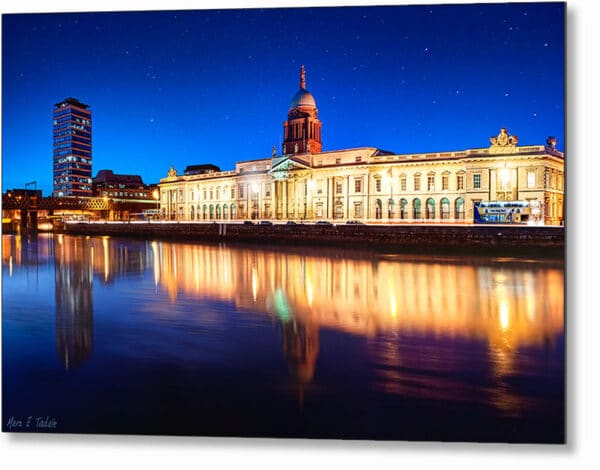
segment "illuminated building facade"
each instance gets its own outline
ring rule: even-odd
[[[74,98],[69,98],[55,104],[53,115],[53,196],[59,197],[68,196],[92,196],[92,116],[88,105],[81,102]]]
[[[111,170],[100,170],[93,179],[93,196],[103,197],[133,199],[142,199],[146,200],[153,199],[152,189],[142,181],[141,176],[137,175],[116,174]]]
[[[564,201],[564,155],[556,149],[556,139],[552,136],[542,145],[518,145],[518,138],[502,128],[497,136],[490,137],[488,147],[435,153],[399,154],[371,147],[322,152],[321,127],[314,97],[306,89],[305,71],[303,66],[300,75],[300,90],[293,96],[284,129],[283,155],[277,155],[274,147],[271,157],[235,163],[235,170],[181,175],[172,167],[160,184],[162,216],[170,220],[195,221],[221,221],[241,219],[360,221],[369,223],[446,222],[473,222],[476,203],[484,201],[527,201],[530,211],[527,221],[552,225],[562,225]]]

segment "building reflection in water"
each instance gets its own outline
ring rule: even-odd
[[[181,294],[222,301],[249,315],[264,314],[277,318],[282,327],[282,349],[300,394],[315,376],[321,329],[336,330],[365,339],[366,351],[375,372],[373,386],[388,393],[425,398],[455,400],[486,400],[507,413],[517,413],[526,403],[514,392],[513,379],[521,374],[543,374],[544,364],[526,358],[531,351],[542,358],[562,349],[557,343],[563,335],[563,264],[559,262],[509,263],[490,259],[450,260],[395,256],[378,256],[338,250],[304,250],[288,247],[285,251],[204,245],[59,236],[42,257],[55,258],[57,352],[67,368],[89,359],[93,344],[93,282],[112,283],[120,278],[152,272],[156,292],[166,291],[169,302],[175,302]],[[3,266],[9,270],[30,258],[16,237],[3,238]],[[476,396],[464,389],[461,380],[475,369],[490,380],[481,397],[481,387],[472,387]]]
[[[465,373],[471,366],[472,355],[450,348],[449,343],[480,344],[487,352],[485,367],[491,368],[494,383],[485,399],[508,412],[516,412],[521,405],[504,381],[517,373],[519,351],[529,348],[538,349],[551,348],[563,332],[563,268],[561,263],[517,263],[475,260],[431,261],[426,258],[408,258],[400,256],[359,258],[354,254],[323,250],[313,255],[293,249],[284,254],[275,251],[174,244],[160,244],[161,262],[154,264],[155,276],[174,303],[181,293],[233,302],[240,311],[273,313],[282,321],[284,354],[299,383],[307,384],[312,379],[319,348],[319,328],[328,328],[366,337],[371,344],[369,352],[379,374],[374,386],[389,393],[452,400],[470,399],[459,386],[460,378],[451,372]],[[407,377],[407,369],[429,365],[431,374]],[[435,346],[436,358],[425,356]]]
[[[66,369],[75,368],[90,357],[93,347],[93,276],[91,260],[93,256],[93,247],[89,246],[88,240],[78,237],[64,237],[58,234],[54,248],[55,256],[55,295],[56,329],[56,348],[59,359],[63,362]]]
[[[90,357],[93,347],[93,318],[94,314],[93,291],[94,278],[103,283],[113,283],[116,279],[133,275],[140,275],[150,268],[152,253],[145,242],[127,241],[115,241],[107,237],[96,238],[63,236],[59,234],[55,237],[54,250],[55,274],[56,339],[58,356],[67,369],[79,365]]]

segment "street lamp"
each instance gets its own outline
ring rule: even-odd
[[[499,177],[502,184],[504,195],[504,200],[507,200],[508,186],[510,182],[511,177],[510,175],[510,171],[506,166],[500,170],[499,173]]]

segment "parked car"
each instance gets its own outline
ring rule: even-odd
[[[249,220],[245,220],[243,223],[243,225],[254,225],[254,222],[253,222]]]
[[[273,223],[273,222],[266,220],[262,220],[264,221],[260,221],[260,225],[271,225],[272,227]]]
[[[332,224],[331,222],[323,220],[321,220],[316,222],[316,225],[327,225],[331,226]]]
[[[294,221],[290,220],[286,222],[286,225],[296,225],[298,224]]]
[[[364,223],[358,220],[348,220],[346,223],[346,224],[351,225],[363,225]]]

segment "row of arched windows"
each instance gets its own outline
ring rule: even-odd
[[[236,208],[235,204],[211,204],[209,205],[205,204],[201,206],[199,204],[197,207],[193,206],[190,207],[190,220],[230,220],[236,218]]]
[[[399,212],[397,213],[395,209],[395,202],[392,198],[388,200],[387,215],[388,219],[396,218],[396,214],[401,219],[437,219],[446,220],[451,219],[464,220],[465,214],[464,212],[465,208],[463,197],[456,198],[452,205],[449,199],[444,197],[440,201],[439,208],[436,208],[436,201],[432,198],[428,198],[423,205],[421,199],[417,198],[412,199],[410,207],[407,199],[403,198],[399,200]],[[384,209],[382,199],[375,200],[375,219],[383,219]]]

